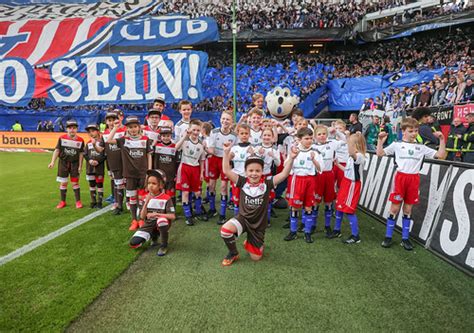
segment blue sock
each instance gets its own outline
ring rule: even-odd
[[[271,215],[272,204],[270,202],[268,205],[267,213],[268,223],[270,223]]]
[[[325,226],[326,228],[331,226],[332,210],[330,204],[325,206]]]
[[[347,217],[350,223],[351,228],[351,232],[353,236],[359,236],[358,218],[357,217],[355,214],[347,214]]]
[[[236,205],[234,205],[234,215],[237,216],[239,212],[239,207]]]
[[[307,233],[311,233],[313,225],[313,221],[312,214],[310,211],[309,213],[305,211],[303,213],[302,221],[303,219],[304,228],[304,232]]]
[[[410,216],[406,215],[403,215],[402,220],[402,239],[405,240],[409,239],[410,228],[411,220]]]
[[[387,217],[386,235],[385,237],[388,238],[392,238],[393,234],[393,232],[395,225],[395,218],[393,215],[389,215],[388,219]]]
[[[291,212],[290,223],[290,231],[293,232],[297,232],[298,220],[298,213],[297,211],[293,211]]]
[[[210,197],[210,194],[209,187],[206,187],[206,197],[205,197],[208,201]]]
[[[183,203],[182,205],[184,212],[185,217],[187,218],[191,218],[192,216],[191,209],[191,205],[188,203]]]
[[[317,207],[313,208],[312,213],[313,228],[316,229],[317,225],[317,223],[319,212],[319,206],[315,206]]]
[[[335,225],[334,230],[340,231],[341,229],[342,220],[344,215],[344,213],[342,211],[336,210],[336,214]]]
[[[195,211],[196,215],[198,215],[202,214],[202,201],[201,197],[197,197],[195,200]]]
[[[221,201],[220,210],[220,214],[221,216],[225,216],[226,215],[227,203],[227,196],[225,195],[221,195]]]
[[[215,194],[211,192],[209,195],[209,200],[210,210],[212,211],[216,211],[215,198]]]

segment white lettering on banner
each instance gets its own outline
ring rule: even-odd
[[[93,57],[82,59],[82,63],[86,64],[87,68],[87,75],[86,75],[88,87],[88,95],[85,96],[85,101],[95,101],[99,100],[106,101],[116,101],[119,90],[119,86],[113,86],[107,93],[103,94],[99,94],[99,86],[101,82],[105,90],[110,87],[109,77],[110,70],[117,67],[116,63],[112,57],[102,56]],[[104,67],[99,75],[99,64],[103,64],[108,66],[108,68]]]
[[[431,165],[430,184],[429,189],[428,202],[424,219],[419,234],[419,238],[423,240],[427,240],[433,223],[437,212],[438,212],[446,185],[449,174],[446,172],[441,183],[438,187],[440,170],[440,165],[434,164]],[[451,176],[448,188],[451,186],[453,180],[457,174],[458,168],[454,168],[457,170],[452,170]]]
[[[174,30],[171,32],[167,32],[166,22],[163,22],[159,24],[159,35],[165,38],[170,38],[178,36],[181,32],[181,29],[182,21],[174,21]]]
[[[371,210],[374,208],[377,200],[377,196],[382,182],[385,177],[385,171],[388,159],[385,157],[381,158],[381,162],[377,168],[377,158],[374,154],[370,162],[370,167],[367,175],[365,178],[366,182],[364,187],[362,191],[360,202],[362,202],[364,206]]]
[[[121,96],[121,100],[133,100],[142,99],[142,95],[137,92],[136,79],[136,65],[140,60],[140,56],[136,55],[137,56],[133,56],[119,56],[117,60],[124,64],[125,69],[123,74],[124,76],[123,80],[125,87],[124,92]]]
[[[158,38],[166,39],[175,37],[181,34],[183,29],[183,22],[186,22],[184,34],[190,35],[204,33],[208,28],[208,23],[204,20],[172,20],[174,21],[159,19],[155,19],[151,19],[143,20],[143,26],[136,24],[126,24],[120,28],[120,34],[124,39],[132,41],[136,40],[140,40],[142,35],[143,40],[154,40]],[[138,25],[142,30],[138,31],[134,30]],[[158,22],[158,24],[153,24],[154,22]],[[170,31],[169,27],[173,29]]]
[[[18,102],[25,97],[30,83],[26,67],[23,63],[13,59],[8,59],[0,62],[0,100],[10,104],[13,104]],[[10,82],[11,86],[9,90],[13,90],[13,94],[7,94],[7,88],[5,85],[6,82]],[[10,75],[6,74],[12,70],[13,70],[14,83],[10,79]]]
[[[150,91],[146,95],[146,99],[150,99],[160,97],[164,98],[164,94],[158,92],[158,71],[163,78],[165,83],[173,96],[177,99],[182,98],[182,62],[186,57],[186,53],[168,53],[168,58],[174,62],[174,76],[164,62],[162,55],[149,55],[143,56],[144,61],[150,62]]]
[[[458,228],[457,237],[452,241],[450,237],[451,230],[453,226],[453,222],[447,219],[444,219],[440,233],[440,246],[443,251],[450,256],[457,256],[463,251],[469,239],[470,233],[470,219],[465,200],[464,194],[466,187],[470,187],[469,201],[474,201],[474,169],[465,170],[459,177],[455,185],[452,198],[453,202],[453,206],[457,222]],[[469,254],[472,250],[470,248]]]
[[[68,95],[61,95],[54,86],[49,92],[50,94],[56,102],[67,102],[72,103],[77,102],[80,98],[82,94],[82,88],[81,84],[78,79],[71,76],[66,75],[72,72],[76,71],[78,67],[74,60],[61,60],[54,63],[51,67],[51,76],[52,80],[68,87],[71,93]],[[69,69],[68,73],[63,73],[64,69]]]

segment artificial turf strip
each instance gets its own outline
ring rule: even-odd
[[[51,159],[51,154],[43,153],[18,153],[0,152],[0,210],[1,214],[0,223],[0,233],[3,237],[0,243],[0,256],[5,255],[32,241],[95,211],[89,208],[90,198],[87,181],[85,179],[85,171],[81,175],[80,179],[81,191],[81,199],[84,209],[75,209],[74,191],[69,183],[67,194],[67,200],[68,206],[60,210],[55,208],[59,200],[59,185],[56,181],[57,163],[54,169],[48,169],[47,166]],[[105,197],[110,193],[110,187],[108,177],[104,185]]]
[[[130,218],[126,215],[112,216],[107,213],[45,244],[31,252],[0,267],[0,331],[56,332],[63,331],[70,321],[77,317],[89,304],[126,269],[141,251],[130,250],[127,245],[131,233],[127,230]]]
[[[242,249],[240,239],[241,259],[230,267],[221,267],[220,263],[226,251],[214,221],[186,228],[180,221],[171,229],[170,250],[166,257],[158,258],[153,250],[147,251],[67,329],[72,332],[187,331],[395,331],[444,331],[469,332],[474,326],[472,311],[474,300],[474,280],[418,246],[411,252],[404,251],[398,244],[389,249],[380,248],[380,242],[384,234],[383,225],[360,213],[362,243],[353,246],[341,244],[340,239],[323,239],[322,232],[317,233],[315,244],[306,244],[302,238],[287,243],[282,240],[288,229],[281,228],[285,214],[280,211],[280,218],[267,233],[265,255],[261,262],[252,262]],[[346,238],[349,228],[346,221],[343,232]],[[399,241],[400,236],[396,235],[394,240]]]

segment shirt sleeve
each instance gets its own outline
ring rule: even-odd
[[[239,175],[238,178],[236,185],[237,188],[242,188],[245,184],[246,180],[245,177],[243,177]]]
[[[171,213],[175,213],[175,208],[174,206],[171,198],[169,198],[166,203],[165,209],[165,213],[167,214]]]
[[[61,138],[59,138],[56,146],[55,149],[59,149],[60,151],[61,147]]]
[[[147,153],[153,153],[154,149],[153,142],[153,140],[149,139],[147,141]]]
[[[385,155],[390,156],[395,154],[396,144],[397,143],[393,143],[391,144],[385,148],[383,149],[385,153]]]
[[[437,151],[429,147],[423,145],[423,152],[425,157],[427,158],[434,159]]]
[[[211,131],[211,133],[208,139],[208,148],[214,148],[215,146],[215,136]]]
[[[359,165],[363,163],[365,159],[364,155],[360,153],[357,153],[356,155],[356,159],[354,161],[355,164]]]
[[[275,188],[274,182],[273,178],[275,177],[271,176],[269,177],[265,180],[267,185],[268,189],[267,191],[269,192]]]

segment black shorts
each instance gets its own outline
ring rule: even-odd
[[[72,182],[77,182],[79,178],[79,161],[70,162],[59,159],[58,167],[57,180],[59,182],[64,183],[68,181],[68,177],[70,177]]]
[[[242,218],[237,219],[235,217],[227,221],[232,223],[236,228],[238,237],[243,233],[247,233],[247,239],[244,245],[245,249],[250,253],[261,256],[263,253],[264,241],[265,235],[266,225],[256,226],[249,223],[246,219]]]

